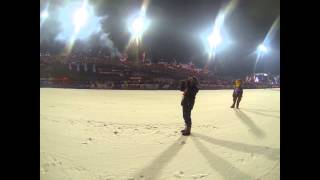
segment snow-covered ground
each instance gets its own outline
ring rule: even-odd
[[[238,180],[257,179],[275,180],[280,179],[280,89],[244,90],[244,95],[239,110],[231,109],[232,97],[232,90],[199,90],[192,114],[193,127],[191,136],[187,137],[181,136],[180,131],[184,125],[180,103],[182,93],[177,91],[93,90],[59,89],[42,88],[40,104],[40,172],[41,180],[147,180],[172,180],[183,179],[192,180],[196,179],[205,180],[234,179]]]

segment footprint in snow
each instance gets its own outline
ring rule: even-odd
[[[173,175],[178,178],[182,178],[184,176],[184,172],[182,171],[178,171],[180,172],[177,172]]]

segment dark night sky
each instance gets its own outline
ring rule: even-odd
[[[190,62],[191,59],[196,65],[203,66],[206,61],[206,57],[202,43],[199,38],[198,34],[205,29],[211,26],[220,8],[230,1],[224,0],[151,0],[147,10],[147,16],[152,20],[152,24],[143,37],[143,45],[151,59],[157,59],[164,58],[171,59],[175,57],[181,62]],[[225,20],[225,26],[228,32],[236,43],[219,54],[218,59],[227,72],[235,71],[239,65],[245,72],[252,68],[255,58],[254,52],[258,44],[262,42],[274,21],[280,14],[280,0],[240,0],[233,13]],[[109,33],[110,38],[114,44],[115,48],[122,52],[130,37],[129,33],[126,26],[126,19],[133,13],[139,10],[143,0],[92,0],[89,2],[95,6],[96,15],[101,16],[106,15],[110,16],[103,23],[103,31]],[[280,27],[271,43],[272,52],[265,56],[265,57],[258,66],[261,70],[279,72],[280,56]],[[41,43],[41,49],[59,49],[62,44],[52,43],[54,35],[60,30],[56,26],[55,22],[50,22],[47,27],[49,32],[41,36],[47,37]],[[56,0],[49,3],[53,4],[52,8],[59,6],[61,1]],[[46,1],[42,1],[41,5],[45,4]]]

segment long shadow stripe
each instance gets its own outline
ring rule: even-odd
[[[247,153],[255,153],[264,155],[270,159],[273,160],[279,160],[280,156],[280,149],[271,148],[262,146],[250,145],[242,143],[235,142],[223,140],[218,139],[204,135],[198,133],[194,133],[192,134],[196,137],[202,138],[201,139],[213,144],[226,147],[231,149]]]
[[[248,126],[257,137],[261,138],[265,137],[265,133],[258,127],[255,124],[251,119],[251,118],[246,115],[246,114],[239,110],[235,110],[235,112],[238,118],[240,118],[242,121],[243,122]]]
[[[202,155],[206,158],[210,165],[212,169],[216,170],[218,173],[222,175],[225,179],[245,180],[254,179],[248,175],[242,172],[238,169],[233,166],[231,166],[233,165],[222,158],[213,153],[200,142],[197,138],[198,137],[192,137],[192,139]]]
[[[180,150],[182,149],[183,145],[183,144],[178,143],[182,141],[182,140],[186,140],[187,137],[182,136],[171,145],[155,159],[146,167],[141,170],[137,173],[136,173],[134,177],[137,178],[142,177],[142,176],[146,179],[154,180],[155,179],[158,177],[161,171]]]

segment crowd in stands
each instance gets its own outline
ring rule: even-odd
[[[233,79],[227,79],[222,77],[218,77],[208,70],[198,68],[192,63],[185,64],[173,62],[173,63],[162,62],[152,63],[150,61],[136,62],[125,60],[127,59],[104,57],[90,57],[79,54],[72,54],[68,56],[43,54],[40,54],[40,87],[83,88],[106,89],[178,89],[181,80],[182,80],[189,76],[196,76],[200,81],[200,85],[202,89],[225,89],[232,88],[233,83]],[[280,84],[280,77],[278,81],[272,76],[268,76],[267,80],[253,75],[251,75],[244,78],[243,79],[247,88],[255,88],[259,87],[263,88],[270,87],[278,87]]]

